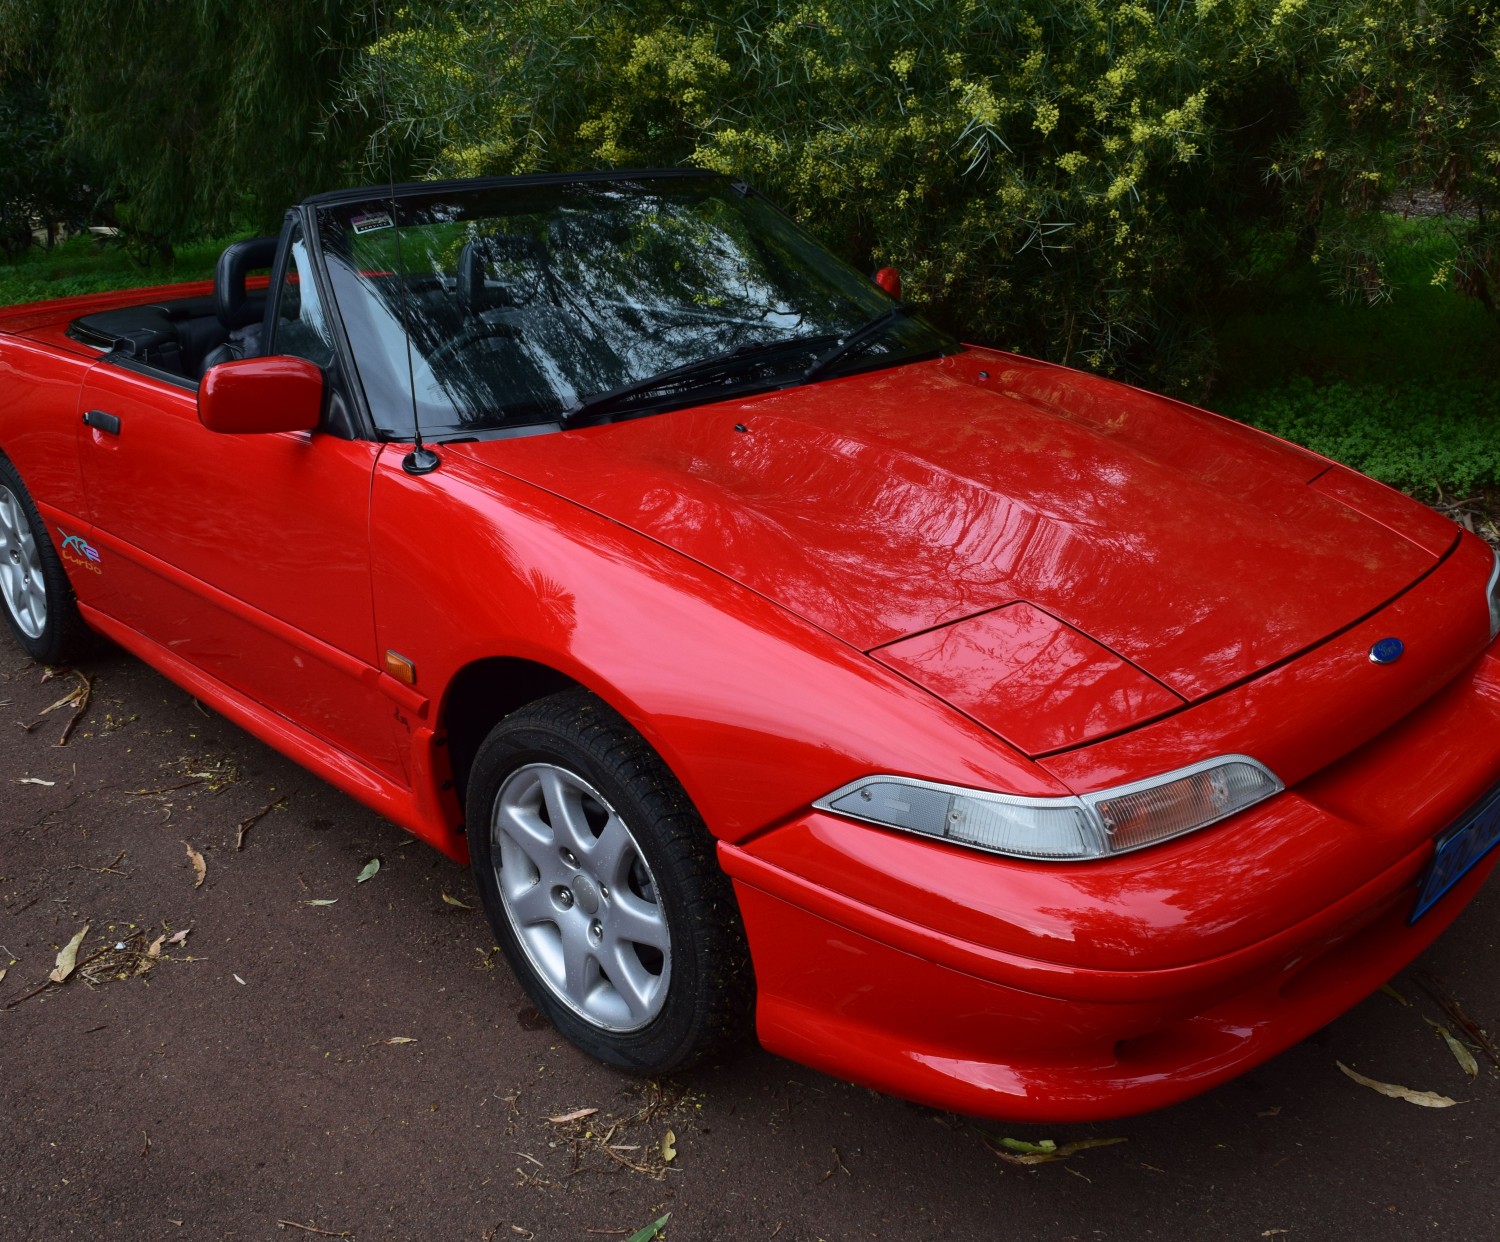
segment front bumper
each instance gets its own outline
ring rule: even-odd
[[[1414,925],[1409,919],[1437,834],[1486,793],[1500,774],[1500,651],[1497,646],[1401,720],[1277,797],[1220,825],[1136,855],[1091,864],[1047,865],[990,857],[812,812],[743,845],[720,844],[720,858],[736,886],[755,963],[760,1041],[773,1052],[897,1095],[969,1114],[1041,1122],[1096,1120],[1155,1109],[1192,1096],[1273,1056],[1341,1014],[1415,958],[1462,910],[1497,862],[1492,852]]]

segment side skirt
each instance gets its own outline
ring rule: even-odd
[[[468,852],[461,825],[453,825],[437,801],[433,759],[436,729],[425,724],[413,730],[412,765],[415,788],[407,788],[378,773],[344,751],[315,736],[99,610],[80,602],[79,609],[86,623],[190,693],[203,700],[241,728],[460,863],[468,864]]]

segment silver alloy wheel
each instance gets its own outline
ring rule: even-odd
[[[44,573],[37,543],[21,501],[9,487],[0,483],[0,592],[18,628],[29,638],[40,638],[45,628],[48,616]]]
[[[532,763],[507,776],[496,796],[490,832],[497,885],[507,919],[535,972],[564,1004],[596,1027],[622,1034],[643,1028],[659,1014],[667,997],[671,966],[670,935],[655,879],[626,823],[585,780],[567,769],[548,763]]]

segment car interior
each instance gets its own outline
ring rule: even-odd
[[[238,241],[225,248],[216,265],[213,295],[108,310],[77,318],[69,325],[69,337],[162,372],[196,387],[204,372],[220,362],[259,355],[266,302],[265,286],[250,287],[249,276],[269,270],[275,259],[279,239],[273,236]]]

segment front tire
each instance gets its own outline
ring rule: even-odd
[[[528,995],[570,1041],[599,1060],[634,1073],[657,1074],[685,1068],[746,1027],[750,992],[748,954],[729,883],[715,861],[712,838],[681,787],[654,751],[618,714],[586,691],[568,691],[526,706],[499,723],[480,747],[469,779],[467,830],[475,881],[498,942]]]
[[[0,456],[0,604],[13,634],[27,654],[37,661],[50,664],[65,663],[82,649],[87,633],[76,606],[73,590],[34,502],[11,461]]]

